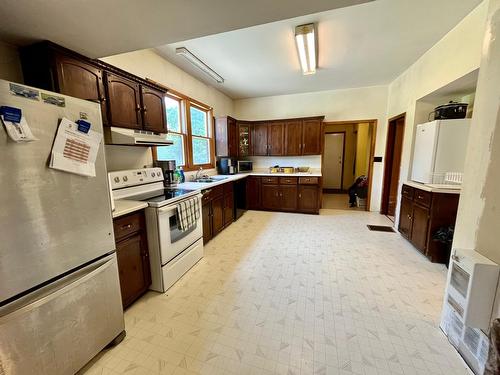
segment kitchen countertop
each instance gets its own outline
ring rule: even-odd
[[[208,183],[190,182],[186,182],[178,184],[177,187],[178,188],[190,190],[202,190],[207,189],[229,182],[235,181],[251,176],[286,177],[321,177],[321,172],[310,172],[288,173],[276,173],[262,172],[256,171],[254,172],[239,173],[234,175],[229,175],[221,176],[223,175],[208,176],[214,178],[226,177],[224,179]]]
[[[430,192],[436,193],[459,194],[461,193],[461,186],[453,185],[428,184],[425,184],[412,181],[405,181],[404,184],[415,188]]]
[[[119,200],[114,200],[115,209],[112,213],[112,217],[115,218],[119,217],[132,212],[140,210],[149,206],[146,202],[132,200],[122,199]]]

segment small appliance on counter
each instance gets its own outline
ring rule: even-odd
[[[177,180],[176,182],[174,171],[175,173],[176,168],[176,164],[175,160],[169,160],[165,161],[155,161],[154,163],[155,167],[161,168],[163,173],[164,179],[164,185],[165,187],[169,187],[177,185]]]
[[[429,117],[434,114],[434,120],[453,119],[462,119],[466,117],[468,104],[466,103],[461,103],[450,101],[449,103],[436,107],[434,111],[430,113]]]
[[[295,168],[293,167],[280,167],[277,165],[273,167],[270,167],[269,169],[269,173],[282,173],[291,174],[295,173]]]
[[[253,171],[253,162],[251,161],[246,161],[241,160],[237,161],[237,169],[239,173],[245,172],[249,172]]]
[[[220,157],[217,161],[217,170],[219,174],[226,175],[232,175],[238,173],[236,160],[235,158],[225,157]]]

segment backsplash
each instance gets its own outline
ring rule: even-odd
[[[309,167],[313,169],[321,169],[321,155],[313,155],[311,156],[285,156],[281,157],[273,156],[256,156],[245,158],[249,160],[253,161],[253,169],[262,169],[271,167],[277,165],[281,167],[300,167],[305,166]]]

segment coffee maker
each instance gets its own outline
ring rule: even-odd
[[[236,174],[237,172],[237,162],[235,158],[225,157],[220,157],[218,161],[217,162],[217,169],[219,174],[225,175],[229,175]]]
[[[155,161],[154,165],[157,167],[161,168],[164,176],[164,186],[167,187],[173,186],[177,184],[177,180],[176,182],[174,176],[174,172],[176,169],[176,164],[175,160],[168,160],[166,161]]]

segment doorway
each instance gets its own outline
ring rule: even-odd
[[[386,215],[390,220],[394,221],[397,203],[399,181],[400,175],[401,158],[404,138],[405,122],[406,113],[390,118],[388,124],[387,141],[386,146],[383,185],[381,207],[381,213]]]
[[[345,132],[329,132],[325,134],[325,139],[324,158],[327,162],[324,169],[323,188],[325,192],[334,193],[341,193],[343,184],[344,157],[345,147]]]
[[[324,122],[324,150],[322,160],[323,185],[322,208],[327,209],[350,209],[369,210],[370,204],[371,183],[373,168],[373,159],[376,130],[376,120],[362,120],[358,121]],[[348,190],[360,176],[366,176],[368,180],[368,186],[358,185],[357,196],[361,199],[356,200],[356,207],[350,208]]]

